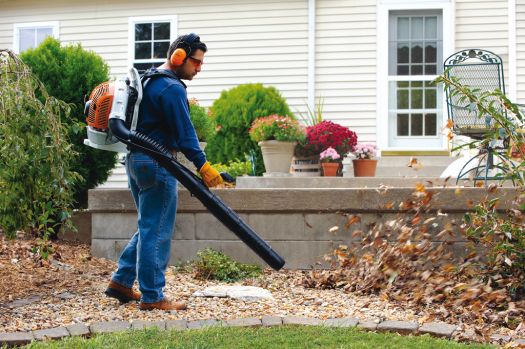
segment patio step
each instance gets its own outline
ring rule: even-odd
[[[238,179],[236,187],[243,188],[281,188],[285,187],[292,188],[327,188],[374,187],[382,185],[401,187],[410,187],[421,181],[435,181],[450,163],[456,159],[455,157],[443,156],[420,156],[416,157],[404,156],[387,156],[379,158],[375,178],[354,177],[351,159],[345,159],[344,166],[343,178],[311,177],[281,177],[277,178],[267,177],[243,177]],[[128,180],[124,166],[119,162],[112,171],[107,181],[96,188],[100,189],[115,189],[128,187]]]
[[[253,189],[257,188],[272,189],[291,189],[302,188],[306,189],[329,188],[385,188],[389,187],[402,188],[414,188],[419,182],[427,186],[444,186],[445,184],[444,180],[434,177],[415,177],[411,178],[405,177],[326,177],[265,177],[243,176],[236,179],[236,188],[241,189]],[[446,186],[451,186],[455,185],[455,180],[449,180],[446,184]]]
[[[118,161],[116,166],[111,172],[106,182],[96,187],[98,189],[117,189],[128,188],[128,180],[124,165],[123,165]]]
[[[384,156],[379,159],[376,172],[376,177],[433,177],[438,178],[440,175],[447,167],[451,163],[456,159],[455,157],[445,156]],[[351,164],[346,173],[349,176],[353,176],[353,170]]]

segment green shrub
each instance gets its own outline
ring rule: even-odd
[[[196,99],[191,99],[189,105],[190,103],[190,116],[192,123],[195,128],[198,138],[200,142],[207,142],[208,139],[213,136],[214,130],[214,124],[205,107],[200,106]]]
[[[254,159],[257,175],[261,175],[265,171],[260,150],[256,143],[249,138],[248,131],[253,121],[257,118],[275,114],[286,116],[293,116],[285,100],[275,87],[265,87],[261,84],[243,84],[221,93],[220,97],[215,101],[210,109],[212,118],[217,126],[217,132],[207,145],[206,152],[211,162],[218,163],[224,163],[230,160],[244,159],[246,155],[251,155]]]
[[[16,231],[21,230],[38,233],[45,238],[56,233],[70,222],[73,193],[72,186],[79,177],[73,172],[71,167],[76,155],[68,141],[66,128],[63,121],[68,119],[70,109],[67,104],[48,95],[43,85],[30,73],[29,69],[11,51],[0,51],[0,227],[9,238],[16,237]]]
[[[256,277],[262,273],[261,267],[251,264],[245,264],[235,261],[230,257],[221,252],[208,248],[198,252],[199,259],[193,263],[193,269],[195,273],[195,277],[199,279],[210,280],[216,280],[228,282],[234,282],[242,279]]]
[[[240,176],[247,175],[253,175],[253,171],[250,161],[241,162],[243,161],[229,161],[225,164],[220,163],[216,164],[213,164],[213,166],[217,171],[222,172],[226,172],[235,178]]]
[[[80,155],[70,164],[74,170],[80,174],[84,181],[76,183],[74,197],[78,207],[85,207],[87,203],[87,190],[106,181],[111,170],[116,164],[116,153],[95,149],[84,145],[82,141],[86,138],[85,125],[85,119],[83,115],[84,103],[92,90],[99,84],[109,79],[107,64],[97,54],[83,49],[80,44],[61,47],[60,42],[50,37],[43,41],[41,45],[34,49],[29,49],[20,55],[21,59],[30,67],[32,71],[45,86],[49,95],[71,104],[71,114],[62,121],[68,129],[68,137],[73,145],[73,150]]]

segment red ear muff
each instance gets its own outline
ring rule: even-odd
[[[172,54],[170,58],[170,61],[171,65],[176,66],[181,66],[184,62],[185,59],[187,55],[186,51],[182,48],[177,48]]]

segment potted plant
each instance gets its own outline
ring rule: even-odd
[[[330,147],[334,149],[340,156],[339,162],[342,163],[343,158],[352,151],[357,142],[357,134],[346,127],[330,121],[325,120],[315,125],[311,126],[306,129],[306,142],[303,147],[303,151],[315,154],[319,154]],[[342,177],[342,166],[339,167],[338,175]]]
[[[320,175],[320,165],[319,152],[315,149],[309,146],[309,141],[306,136],[302,141],[299,141],[295,149],[292,165],[293,175],[300,177],[312,177]],[[307,113],[296,112],[301,118],[303,123],[309,127],[317,125],[323,121],[322,110],[323,110],[324,102],[322,98],[321,97],[313,108],[306,104]]]
[[[341,157],[336,150],[330,147],[320,153],[320,159],[323,170],[323,176],[337,176],[341,163],[340,159]]]
[[[354,174],[355,177],[371,177],[375,176],[376,168],[377,164],[377,160],[372,158],[376,156],[377,152],[377,148],[374,144],[364,143],[358,143],[355,147],[353,153],[356,158],[352,160],[353,164]]]
[[[296,144],[305,137],[304,131],[296,120],[288,116],[273,115],[258,118],[253,122],[249,131],[249,137],[260,145],[266,171],[265,175],[289,175],[291,162]]]
[[[320,164],[319,153],[315,148],[311,147],[307,137],[304,137],[302,140],[298,141],[294,151],[294,156],[292,160],[292,165],[293,175],[299,177],[314,177],[320,175]]]

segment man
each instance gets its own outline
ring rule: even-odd
[[[139,307],[143,310],[159,309],[164,310],[186,310],[186,303],[167,300],[163,293],[165,282],[165,273],[170,255],[170,244],[175,222],[177,201],[177,179],[149,156],[139,150],[131,150],[126,159],[126,169],[133,198],[138,211],[138,229],[122,253],[118,263],[118,270],[114,273],[105,294],[122,302],[140,301]],[[186,86],[181,80],[192,80],[201,69],[207,48],[196,34],[192,33],[178,37],[169,47],[167,61],[159,67],[146,73],[143,99],[140,105],[137,130],[162,144],[174,152],[180,151],[196,166],[207,186],[212,187],[222,183],[222,177],[206,160],[205,153],[200,149],[195,130],[190,119],[186,90]],[[141,294],[131,288],[137,278]]]

